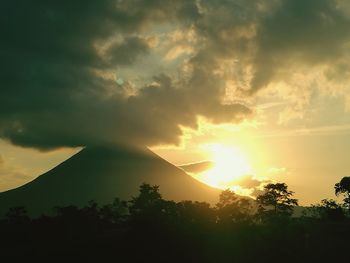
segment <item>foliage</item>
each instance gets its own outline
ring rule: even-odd
[[[20,206],[16,207],[10,208],[6,214],[6,217],[9,222],[16,224],[20,224],[27,223],[30,219],[28,215],[28,213],[25,207]]]
[[[293,208],[298,205],[298,200],[292,198],[294,192],[288,190],[288,186],[284,183],[271,183],[264,186],[264,193],[257,197],[258,211],[258,216],[263,220],[272,220],[277,219],[286,218],[291,216],[293,212]]]
[[[115,198],[113,202],[111,204],[107,204],[101,207],[100,211],[100,215],[102,219],[110,223],[116,223],[123,220],[127,217],[128,211],[127,203],[126,201],[122,201],[118,198]]]
[[[307,216],[296,218],[290,217],[297,202],[285,183],[267,184],[264,193],[258,197],[256,201],[241,197],[227,189],[220,194],[218,203],[214,207],[207,203],[188,200],[177,202],[162,199],[158,186],[141,184],[138,195],[127,201],[116,199],[110,204],[100,205],[93,201],[81,208],[74,206],[56,207],[53,215],[43,215],[38,218],[30,218],[23,207],[10,208],[4,220],[0,220],[0,241],[3,262],[28,261],[39,258],[53,259],[64,262],[67,258],[73,259],[72,255],[79,261],[91,261],[104,262],[114,257],[119,262],[276,262],[294,262],[341,261],[345,254],[338,251],[346,251],[350,238],[350,220],[344,212],[340,204],[333,200],[325,199],[310,208]],[[256,218],[263,219],[256,222]]]
[[[219,197],[219,201],[216,205],[215,210],[216,208],[217,218],[218,222],[223,223],[246,223],[250,221],[251,213],[251,205],[249,200],[238,196],[233,192],[228,189],[223,191],[222,191]]]
[[[326,220],[332,220],[330,221],[337,220],[344,220],[345,218],[345,214],[341,205],[336,202],[335,200],[331,199],[323,199],[319,204],[313,205],[309,208],[308,209],[306,216],[312,216],[310,217]]]
[[[215,213],[208,203],[195,201],[195,202],[187,200],[188,201],[182,201],[177,203],[176,208],[179,221],[180,219],[182,222],[186,222],[193,225],[194,224],[205,224],[214,223],[215,221]]]
[[[129,202],[128,211],[129,209],[130,217],[133,220],[149,221],[154,223],[158,222],[162,222],[167,219],[174,215],[175,202],[171,201],[164,200],[159,192],[159,186],[153,186],[144,183],[140,186],[139,193],[138,197],[133,197]]]
[[[335,193],[337,196],[341,194],[344,194],[345,196],[343,200],[344,201],[344,205],[349,211],[350,209],[350,177],[343,177],[340,182],[335,184]]]

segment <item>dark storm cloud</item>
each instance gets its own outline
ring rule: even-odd
[[[237,118],[235,114],[249,112],[243,105],[222,105],[216,95],[210,101],[206,98],[209,94],[191,94],[185,87],[175,87],[170,77],[159,73],[152,83],[139,88],[134,96],[124,96],[123,89],[114,81],[97,74],[117,66],[129,66],[137,61],[138,57],[148,53],[150,48],[145,39],[137,35],[152,24],[175,21],[184,25],[199,15],[194,1],[40,1],[7,1],[1,8],[1,58],[0,136],[20,145],[41,148],[84,145],[114,141],[118,142],[139,143],[150,145],[160,143],[177,143],[181,134],[180,125],[196,128],[196,116],[200,114],[216,120],[224,119],[229,120]],[[103,43],[112,43],[104,49]],[[204,109],[207,102],[210,109]],[[211,89],[216,90],[215,82]],[[117,34],[116,41],[112,40]]]
[[[45,149],[63,146],[79,146],[110,142],[123,142],[150,145],[162,143],[178,143],[182,126],[197,128],[197,116],[203,116],[215,123],[228,122],[239,122],[252,112],[240,103],[222,103],[226,93],[226,80],[233,80],[252,91],[258,90],[276,77],[281,66],[288,64],[292,55],[298,55],[298,60],[313,64],[335,60],[343,54],[344,44],[348,39],[347,31],[348,19],[332,0],[241,1],[237,0],[170,1],[150,0],[108,1],[28,1],[14,0],[3,3],[0,12],[1,37],[0,48],[0,137],[19,145]],[[176,78],[165,69],[150,77],[150,81],[139,86],[130,94],[126,91],[128,82],[121,84],[107,75],[119,68],[132,68],[142,58],[147,56],[156,48],[150,44],[148,37],[162,33],[166,27],[181,30],[193,29],[196,41],[191,54],[186,62],[189,69],[185,77]],[[247,66],[252,66],[254,75],[251,83],[243,76]],[[239,62],[234,70],[224,64],[229,60]],[[151,66],[154,61],[148,60],[144,70]],[[134,71],[136,77],[140,72]]]
[[[274,81],[285,80],[291,75],[290,67],[301,66],[311,67],[321,65],[330,66],[348,57],[349,53],[350,27],[349,8],[344,0],[259,0],[255,1],[227,0],[214,1],[204,0],[200,1],[203,14],[195,23],[198,34],[204,39],[205,45],[194,59],[199,63],[208,65],[210,67],[227,59],[239,60],[239,64],[231,76],[236,82],[244,76],[244,69],[251,68],[252,72],[247,84],[243,82],[237,87],[247,89],[252,94]],[[348,63],[346,68],[350,68]]]
[[[125,39],[120,43],[115,43],[110,47],[108,48],[106,56],[108,57],[109,62],[113,65],[128,65],[133,64],[139,54],[146,53],[149,49],[149,47],[146,41],[136,37],[129,37]]]
[[[322,64],[332,65],[347,55],[349,48],[347,44],[350,39],[349,26],[350,28],[350,22],[349,18],[339,4],[345,1],[327,0],[285,0],[283,1],[276,1],[276,5],[270,6],[273,11],[270,15],[263,17],[260,23],[257,27],[257,35],[256,39],[257,53],[253,62],[256,73],[251,84],[251,88],[253,92],[260,89],[268,84],[282,72],[288,75],[292,73],[287,70],[289,65],[297,64],[304,64],[311,67]]]

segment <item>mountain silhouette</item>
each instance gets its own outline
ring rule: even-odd
[[[0,213],[3,214],[9,207],[20,206],[25,206],[31,215],[38,215],[44,212],[49,213],[54,206],[76,205],[81,206],[86,205],[91,199],[101,204],[108,203],[117,197],[125,201],[138,194],[140,184],[145,183],[153,185],[159,185],[162,196],[166,199],[179,201],[184,200],[193,200],[215,203],[219,195],[219,190],[210,187],[194,179],[183,171],[160,157],[148,149],[114,146],[86,147],[64,162],[21,187],[0,193]]]

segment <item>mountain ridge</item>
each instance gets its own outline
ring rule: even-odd
[[[49,213],[54,206],[74,205],[81,206],[86,205],[89,200],[93,200],[101,204],[110,202],[116,197],[127,201],[133,196],[137,195],[140,184],[147,183],[160,186],[160,192],[165,199],[178,201],[187,200],[205,201],[214,204],[218,198],[220,190],[212,188],[196,180],[179,168],[173,165],[148,149],[139,147],[93,146],[87,147],[42,175],[30,182],[17,188],[0,193],[0,213],[5,212],[9,207],[18,206],[25,206],[31,214],[38,215],[44,212]]]

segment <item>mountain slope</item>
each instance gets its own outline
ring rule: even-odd
[[[197,181],[180,169],[174,166],[147,149],[124,148],[118,147],[93,147],[86,148],[46,173],[27,184],[15,189],[0,193],[0,214],[10,207],[24,205],[34,215],[51,211],[52,207],[59,205],[85,205],[90,200],[94,200],[101,204],[111,202],[116,196],[126,201],[137,194],[139,185],[143,183],[159,185],[161,193],[165,199],[178,200],[192,200],[205,201],[213,203],[218,199],[219,190],[212,188]]]

